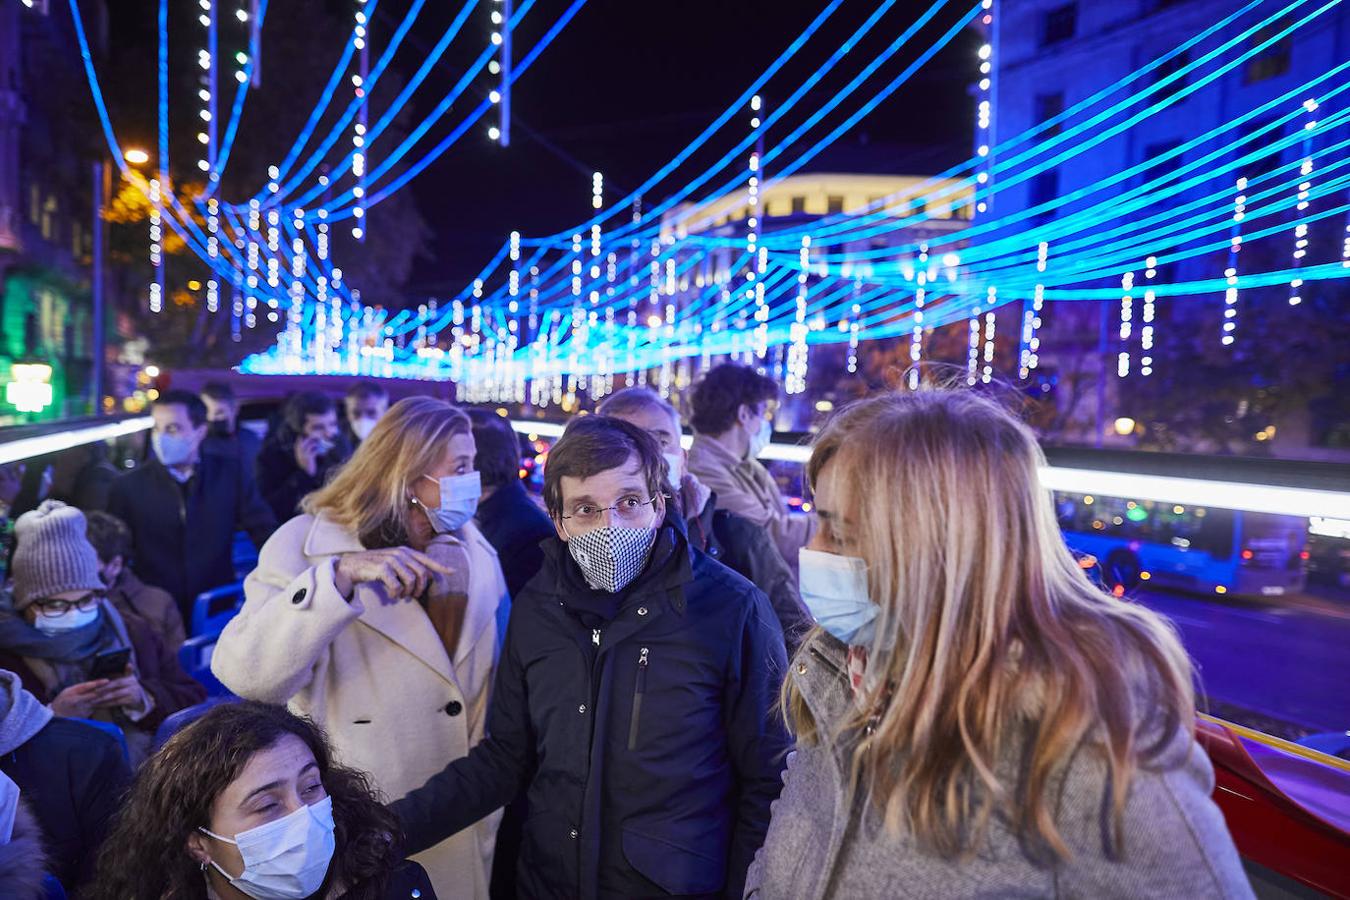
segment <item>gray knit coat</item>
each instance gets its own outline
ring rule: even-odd
[[[774,804],[766,842],[748,873],[745,897],[757,900],[864,900],[868,898],[1028,898],[1057,897],[1112,898],[1249,898],[1253,895],[1220,811],[1211,799],[1215,776],[1207,756],[1193,740],[1180,734],[1155,770],[1139,770],[1131,783],[1124,819],[1122,856],[1115,860],[1106,853],[1110,802],[1105,763],[1086,748],[1075,755],[1054,786],[1058,796],[1057,827],[1073,853],[1069,862],[1038,864],[1027,857],[1005,821],[994,818],[981,845],[965,858],[947,859],[920,848],[911,834],[888,834],[860,798],[845,810],[840,757],[822,746],[803,746],[789,757],[781,796]],[[816,721],[828,728],[844,714],[852,700],[845,672],[845,647],[828,636],[816,635],[795,659],[789,669]],[[998,774],[1015,776],[1015,767],[1004,764]]]

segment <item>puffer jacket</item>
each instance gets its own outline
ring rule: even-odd
[[[762,839],[770,803],[776,795],[788,737],[773,710],[786,663],[781,632],[764,595],[738,575],[700,552],[690,552],[680,517],[671,511],[662,527],[646,571],[619,596],[615,617],[594,629],[577,610],[589,589],[560,539],[546,540],[544,567],[515,600],[494,690],[486,740],[394,806],[413,850],[442,839],[514,798],[526,786],[529,813],[518,863],[518,894],[531,898],[739,897],[746,867]]]

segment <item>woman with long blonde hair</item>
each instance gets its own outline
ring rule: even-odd
[[[467,415],[441,400],[416,396],[393,405],[331,482],[303,500],[303,513],[282,526],[262,548],[258,566],[245,582],[245,605],[221,635],[212,659],[213,672],[232,692],[249,699],[286,705],[324,727],[342,764],[370,773],[376,788],[393,800],[418,787],[482,739],[490,684],[499,648],[497,621],[509,601],[497,556],[471,520],[482,489],[474,467],[475,444]],[[493,817],[450,838],[415,858],[427,870],[440,898],[486,899],[497,821]]]
[[[933,389],[869,399],[850,406],[828,423],[814,444],[807,471],[822,526],[800,557],[802,596],[819,624],[791,663],[782,705],[798,740],[764,846],[750,872],[746,894],[763,900],[921,896],[1249,897],[1251,892],[1220,813],[1212,801],[1213,770],[1192,734],[1195,713],[1189,662],[1173,631],[1159,616],[1093,586],[1061,540],[1048,493],[1037,480],[1044,458],[1030,430],[998,405],[971,392]]]

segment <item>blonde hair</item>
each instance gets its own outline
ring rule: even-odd
[[[832,418],[814,444],[807,475],[813,489],[827,468],[845,524],[840,550],[867,562],[869,595],[881,606],[868,665],[869,710],[853,704],[833,729],[815,722],[792,678],[783,686],[783,708],[800,741],[837,746],[851,762],[849,791],[860,790],[895,834],[904,824],[922,844],[947,857],[968,853],[980,844],[992,813],[1007,821],[1032,856],[1046,861],[1067,859],[1068,849],[1056,826],[1052,782],[1082,745],[1097,747],[1106,760],[1111,807],[1111,850],[1118,854],[1124,808],[1134,768],[1158,759],[1177,735],[1193,730],[1194,706],[1189,662],[1174,633],[1157,615],[1094,587],[1062,542],[1048,493],[1037,480],[1045,459],[1030,430],[997,404],[966,391],[924,389],[856,402]],[[1006,776],[1008,759],[1017,760],[1012,780]]]
[[[471,432],[470,420],[464,412],[446,402],[428,397],[410,397],[393,404],[330,483],[303,498],[301,510],[312,515],[324,514],[328,519],[356,534],[367,547],[394,546],[407,542],[410,529],[409,481],[433,469],[443,459],[448,441],[455,435]]]

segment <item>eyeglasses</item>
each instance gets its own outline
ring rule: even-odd
[[[50,617],[58,617],[73,609],[81,611],[87,611],[96,607],[106,598],[106,593],[97,590],[74,600],[48,599],[35,601],[35,604],[42,615]]]
[[[583,503],[574,504],[571,515],[560,516],[564,520],[571,520],[583,525],[591,525],[601,523],[606,512],[613,512],[618,520],[627,524],[637,523],[645,517],[644,508],[654,503],[661,494],[657,494],[644,501],[638,495],[628,495],[621,498],[612,506],[606,507]]]

